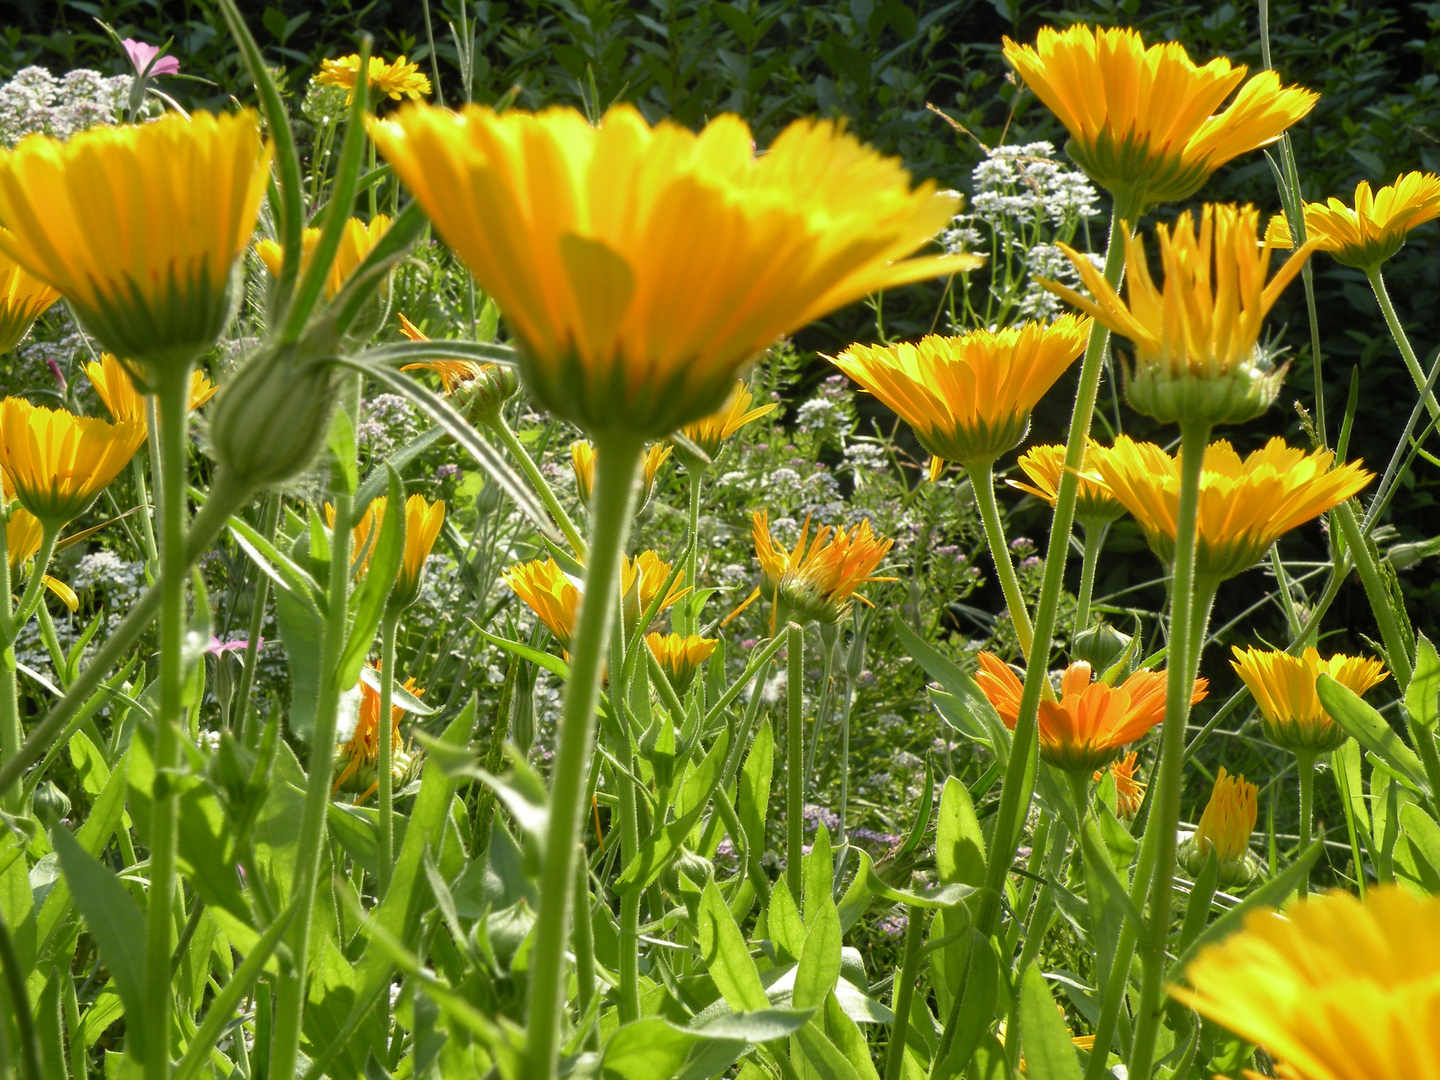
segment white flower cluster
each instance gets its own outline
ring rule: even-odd
[[[1053,320],[1067,309],[1058,297],[1034,284],[1034,279],[1043,278],[1054,280],[1082,291],[1082,286],[1078,272],[1058,246],[1047,243],[1037,243],[1026,254],[1026,266],[1032,282],[1020,299],[1018,310],[1022,318]],[[1086,257],[1099,268],[1103,270],[1103,256],[1087,252]]]
[[[1069,169],[1055,159],[1055,147],[1046,140],[1029,144],[1000,146],[989,151],[986,159],[973,170],[972,177],[976,194],[973,201],[973,212],[991,225],[999,225],[1005,217],[1024,224],[1043,214],[1055,226],[1098,215],[1097,192],[1084,173]]]
[[[93,125],[119,123],[130,93],[132,77],[125,75],[107,77],[91,69],[77,69],[57,78],[44,68],[33,66],[22,69],[8,82],[0,86],[0,145],[10,148],[27,135],[37,132],[64,139]]]

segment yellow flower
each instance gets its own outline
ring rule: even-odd
[[[430,370],[439,376],[444,394],[457,398],[462,409],[474,419],[485,422],[493,418],[503,404],[518,389],[518,379],[513,368],[496,364],[485,364],[467,360],[438,359],[404,365],[401,371]],[[401,312],[398,316],[402,335],[413,341],[427,341],[431,340]]]
[[[1101,29],[1079,24],[1062,31],[1042,27],[1034,47],[1004,39],[1004,55],[1023,81],[1069,130],[1068,152],[1099,185],[1133,201],[1136,215],[1147,206],[1189,198],[1225,162],[1273,141],[1312,109],[1319,95],[1297,87],[1282,87],[1275,71],[1263,71],[1245,82],[1246,68],[1221,57],[1197,67],[1181,44],[1170,42],[1146,48],[1139,34],[1129,29]],[[1238,86],[1239,92],[1225,112],[1215,112]]]
[[[0,251],[68,298],[85,327],[110,351],[130,362],[149,391],[175,376],[217,339],[231,313],[231,267],[250,239],[269,176],[270,147],[261,145],[257,115],[249,109],[232,114],[195,113],[190,120],[173,111],[151,124],[91,128],[64,142],[38,134],[25,137],[11,153],[0,154],[0,218],[11,232],[0,234]]]
[[[1411,172],[1401,176],[1392,184],[1373,192],[1368,181],[1361,181],[1355,190],[1353,210],[1334,196],[1321,203],[1305,203],[1303,210],[1307,240],[1318,250],[1330,253],[1338,262],[1367,271],[1376,269],[1399,250],[1411,230],[1440,216],[1440,176],[1430,173]],[[1267,246],[1290,248],[1294,243],[1284,215],[1275,215],[1270,222],[1264,239]]]
[[[117,421],[133,420],[138,422],[148,431],[147,411],[143,400],[127,370],[112,353],[102,353],[100,362],[89,361],[84,367],[93,387],[113,419]],[[200,370],[191,372],[190,383],[189,408],[193,410],[202,407],[216,392],[217,388]]]
[[[364,509],[352,527],[351,565],[357,575],[362,576],[368,571],[375,541],[379,535],[379,527],[383,520],[388,500],[386,496],[379,496],[372,500]],[[327,502],[324,506],[326,523],[333,529],[335,518],[335,510],[333,504]]]
[[[144,424],[131,420],[111,424],[98,418],[78,417],[66,411],[35,407],[24,399],[11,397],[0,403],[0,469],[21,504],[49,527],[57,528],[82,513],[96,495],[118,475],[147,437]]]
[[[401,566],[388,601],[391,611],[398,611],[412,604],[417,597],[425,565],[444,523],[446,506],[442,499],[431,503],[419,494],[413,494],[405,501],[405,517],[404,548]],[[383,520],[383,509],[376,519],[377,528]]]
[[[356,217],[346,220],[339,247],[326,278],[324,293],[326,299],[331,299],[338,294],[356,270],[388,231],[392,221],[387,215],[377,214],[368,225]],[[283,262],[283,248],[273,239],[265,238],[256,243],[256,252],[272,276],[278,277]],[[300,272],[304,273],[308,267],[322,231],[317,227],[305,229],[302,234],[302,249]]]
[[[1028,484],[1013,480],[1006,480],[1008,485],[1054,505],[1063,468],[1066,451],[1065,445],[1051,445],[1033,446],[1019,457],[1018,464],[1032,483]],[[1114,497],[1105,486],[1091,475],[1081,474],[1078,483],[1078,498],[1074,516],[1088,528],[1100,527],[1123,516],[1125,509]],[[1101,449],[1093,439],[1087,442],[1087,458],[1092,458]]]
[[[778,403],[770,403],[750,409],[753,396],[744,382],[737,382],[722,408],[711,415],[681,427],[681,433],[700,448],[712,461],[717,457],[724,442],[745,425],[770,413],[778,407]],[[688,455],[681,455],[688,469],[691,465]]]
[[[10,247],[3,241],[9,234],[0,227],[0,354],[7,353],[21,342],[35,320],[60,298],[60,292],[36,277],[4,253]]]
[[[1265,1050],[1281,1080],[1409,1080],[1413,1077],[1433,1077],[1440,1058],[1440,896],[1416,897],[1393,884],[1369,887],[1363,900],[1339,890],[1291,904],[1284,912],[1258,911],[1248,915],[1241,931],[1201,950],[1184,972],[1191,989],[1170,987],[1172,997]]]
[[[648,610],[657,597],[661,598],[656,613],[672,606],[690,591],[689,587],[681,584],[682,576],[673,574],[672,564],[666,562],[654,551],[644,551],[632,558],[625,558],[621,571],[622,609],[627,634],[632,633],[641,614]]]
[[[1249,852],[1249,839],[1256,823],[1258,786],[1245,780],[1244,776],[1231,776],[1222,765],[1218,772],[1210,799],[1201,815],[1196,831],[1182,842],[1176,853],[1180,863],[1193,876],[1200,875],[1213,849],[1218,862],[1218,882],[1221,887],[1244,886],[1254,879],[1259,866]]]
[[[1052,323],[1034,321],[996,331],[979,330],[957,337],[926,336],[919,343],[884,346],[854,345],[830,361],[912,426],[918,440],[933,456],[970,466],[986,466],[1023,440],[1034,405],[1083,351],[1090,329],[1090,320],[1066,314]]]
[[[521,345],[521,374],[541,405],[593,433],[614,432],[633,439],[660,437],[716,411],[732,388],[736,371],[775,339],[874,291],[956,272],[979,263],[972,255],[904,259],[947,224],[958,201],[928,182],[913,190],[899,162],[878,155],[828,121],[796,121],[759,157],[746,123],[730,114],[715,119],[698,135],[666,121],[652,127],[631,106],[616,106],[594,128],[574,109],[553,108],[537,114],[469,106],[459,113],[413,104],[389,119],[366,121],[379,150],[501,311]]]
[[[1288,260],[1266,284],[1271,248],[1257,242],[1258,212],[1251,206],[1205,205],[1198,234],[1189,210],[1180,215],[1173,229],[1157,224],[1156,234],[1165,274],[1163,290],[1155,287],[1141,240],[1126,234],[1128,306],[1085,256],[1061,244],[1095,301],[1055,281],[1041,281],[1043,286],[1135,343],[1135,364],[1127,369],[1126,396],[1134,409],[1163,421],[1203,420],[1212,423],[1238,423],[1255,417],[1273,402],[1286,369],[1275,370],[1257,345],[1264,319],[1280,294],[1300,270],[1312,249],[1308,244]]]
[[[1207,447],[1201,478],[1197,522],[1197,576],[1210,586],[1235,576],[1256,563],[1283,534],[1315,518],[1362,490],[1374,477],[1356,461],[1332,470],[1333,454],[1326,450],[1307,454],[1275,438],[1243,459],[1225,439]],[[1121,435],[1112,449],[1097,448],[1091,466],[1110,490],[1137,520],[1156,554],[1167,563],[1173,559],[1180,486],[1180,461],[1152,443],[1137,443]]]
[[[1349,734],[1324,711],[1316,690],[1317,678],[1324,673],[1359,696],[1386,678],[1387,674],[1381,662],[1376,659],[1338,654],[1322,661],[1316,648],[1309,647],[1298,657],[1276,650],[1232,647],[1232,665],[1251,692],[1262,713],[1262,728],[1267,738],[1277,745],[1295,752],[1315,754],[1334,750],[1344,743]]]
[[[1147,785],[1137,778],[1137,751],[1131,751],[1123,757],[1117,759],[1110,764],[1109,771],[1114,780],[1116,796],[1116,808],[1118,816],[1127,821],[1133,819],[1138,812],[1143,802]],[[1096,771],[1093,775],[1093,780],[1098,783],[1103,779],[1104,771]]]
[[[715,652],[718,640],[695,635],[661,634],[653,632],[646,635],[645,640],[649,649],[664,670],[677,693],[682,693],[688,688],[699,668]]]
[[[394,100],[400,100],[402,95],[414,100],[431,93],[432,87],[428,77],[420,72],[417,64],[408,62],[403,55],[388,63],[378,56],[369,57],[367,66],[368,82],[370,87]],[[321,60],[321,72],[314,78],[317,84],[345,87],[349,91],[347,101],[352,100],[359,69],[360,56],[354,54],[335,60]]]
[[[868,517],[849,529],[821,526],[810,540],[810,518],[806,518],[793,552],[777,546],[770,534],[765,510],[754,514],[753,529],[757,558],[762,568],[762,589],[784,601],[794,616],[803,621],[813,620],[828,624],[838,623],[850,614],[852,597],[868,603],[856,590],[867,582],[892,582],[896,578],[875,576],[874,572],[895,542],[874,535]]]
[[[574,629],[580,603],[581,593],[577,583],[559,567],[553,558],[514,565],[502,573],[503,579],[551,631],[563,649],[567,649]]]
[[[7,557],[13,580],[22,566],[36,556],[43,542],[43,527],[39,519],[22,507],[16,507],[11,512],[6,528]],[[47,574],[43,578],[44,585],[65,604],[72,613],[78,610],[79,598],[67,584]]]
[[[361,697],[356,726],[350,738],[341,743],[337,759],[339,771],[332,788],[332,794],[345,790],[359,790],[354,802],[358,804],[368,799],[379,787],[377,768],[379,759],[380,717],[380,693],[362,679],[358,685]],[[396,781],[402,780],[409,771],[412,763],[411,756],[405,752],[398,725],[406,709],[399,705],[392,705],[390,723],[392,775]],[[416,689],[416,681],[412,676],[403,683],[404,689],[418,696],[424,692]]]
[[[588,507],[593,487],[595,454],[593,444],[583,440],[577,440],[570,445],[572,469],[579,497]],[[674,447],[668,443],[657,443],[646,449],[643,461],[642,490],[639,502],[634,512],[638,514],[649,501],[659,469],[672,453]]]

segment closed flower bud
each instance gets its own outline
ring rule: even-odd
[[[1199,874],[1213,849],[1219,863],[1219,885],[1223,888],[1246,885],[1254,879],[1258,867],[1249,850],[1249,840],[1257,818],[1257,785],[1246,781],[1243,775],[1230,776],[1222,765],[1219,770],[1210,800],[1202,814],[1195,833],[1182,842],[1177,853],[1181,863],[1192,876]]]
[[[1075,635],[1071,650],[1072,659],[1089,663],[1094,671],[1105,672],[1124,656],[1131,643],[1132,638],[1106,623],[1101,622]]]
[[[53,827],[70,813],[71,803],[65,793],[52,782],[47,780],[41,783],[34,792],[32,804],[33,813],[47,831]]]

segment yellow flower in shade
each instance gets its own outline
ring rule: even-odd
[[[362,679],[358,685],[361,696],[356,726],[350,738],[341,743],[336,764],[338,772],[331,794],[346,790],[359,792],[354,801],[357,805],[368,799],[378,788],[379,741],[381,724],[379,692]],[[412,757],[405,751],[398,727],[406,709],[401,706],[392,705],[389,725],[390,731],[392,763],[392,777],[397,781],[402,781],[412,767]],[[405,690],[419,696],[424,690],[417,690],[415,678],[408,678],[403,685]]]
[[[0,354],[7,353],[21,342],[36,319],[60,298],[60,292],[36,277],[4,253],[9,247],[0,239]],[[0,227],[0,234],[5,234],[5,230]]]
[[[1232,647],[1232,665],[1250,691],[1261,711],[1263,732],[1272,743],[1294,752],[1315,754],[1334,750],[1344,743],[1349,734],[1326,713],[1315,690],[1318,677],[1324,673],[1359,696],[1388,677],[1380,660],[1338,654],[1322,661],[1316,648],[1307,648],[1300,657],[1282,651]]]
[[[1197,575],[1211,586],[1243,572],[1263,557],[1273,543],[1289,531],[1317,517],[1363,489],[1374,477],[1357,461],[1332,469],[1334,453],[1319,450],[1308,454],[1276,438],[1242,459],[1227,440],[1218,440],[1207,447],[1201,476],[1197,521]],[[1166,563],[1173,561],[1179,499],[1180,461],[1152,443],[1139,443],[1121,435],[1112,449],[1098,448],[1089,465],[1142,527],[1153,551]]]
[[[1317,250],[1330,253],[1339,263],[1368,271],[1376,269],[1399,250],[1411,230],[1440,216],[1440,176],[1430,173],[1411,172],[1401,176],[1392,184],[1373,192],[1368,181],[1361,181],[1355,191],[1353,209],[1334,196],[1321,203],[1306,203],[1303,209],[1307,241]],[[1290,249],[1294,242],[1284,215],[1274,215],[1266,230],[1265,245]]]
[[[147,437],[144,424],[131,420],[111,424],[98,418],[78,417],[66,411],[35,407],[24,399],[11,397],[0,403],[0,465],[9,487],[24,507],[49,527],[56,528],[78,516],[121,471]]]
[[[339,246],[326,278],[324,294],[328,300],[336,296],[389,229],[392,220],[386,215],[377,213],[369,224],[352,217],[346,221]],[[265,238],[256,243],[256,252],[273,278],[279,276],[283,260],[283,248],[273,239]],[[302,252],[300,270],[303,275],[308,267],[321,235],[320,228],[306,228],[302,234]]]
[[[419,494],[413,494],[405,501],[405,517],[404,548],[400,569],[388,600],[388,606],[392,612],[397,612],[411,605],[418,595],[425,565],[444,523],[446,506],[442,499],[431,503]],[[377,516],[376,527],[381,524],[384,516]]]
[[[652,128],[632,106],[615,106],[593,127],[574,109],[553,108],[538,114],[467,106],[461,113],[412,104],[388,119],[366,121],[376,145],[487,294],[493,296],[520,344],[521,375],[541,405],[587,430],[635,439],[660,437],[716,411],[731,391],[737,370],[773,340],[874,291],[973,268],[980,260],[964,255],[904,259],[947,224],[958,202],[928,182],[915,189],[898,161],[880,156],[828,121],[798,120],[758,157],[747,125],[734,115],[720,116],[697,134],[665,121]]]
[[[180,371],[217,339],[232,311],[232,265],[249,242],[269,176],[270,148],[261,144],[257,115],[249,109],[221,116],[197,111],[191,119],[173,111],[151,124],[91,128],[64,142],[38,134],[25,137],[11,153],[0,154],[0,219],[10,231],[0,235],[0,251],[68,298],[84,326],[106,349],[127,360],[148,390]]]
[[[1116,796],[1116,809],[1118,816],[1127,821],[1134,818],[1143,803],[1147,785],[1137,778],[1137,751],[1131,751],[1127,754],[1110,763],[1109,772],[1114,781]],[[1103,779],[1104,770],[1093,773],[1093,780],[1098,783]]]
[[[474,420],[489,422],[518,388],[518,378],[513,368],[496,364],[486,364],[468,360],[438,359],[404,365],[401,371],[428,370],[439,376],[444,394],[455,398],[462,409]],[[398,316],[402,335],[412,341],[427,341],[431,340],[401,312]]]
[[[1246,781],[1243,775],[1229,775],[1222,765],[1218,772],[1210,799],[1201,815],[1196,831],[1181,842],[1177,852],[1178,860],[1192,876],[1200,875],[1213,849],[1218,862],[1220,887],[1244,886],[1253,880],[1260,866],[1249,851],[1249,840],[1257,818],[1257,785]]]
[[[1090,331],[1090,320],[1067,314],[1051,323],[1033,321],[995,331],[977,330],[958,337],[927,336],[919,342],[884,346],[853,345],[830,361],[908,423],[924,448],[935,457],[969,466],[986,466],[1023,441],[1034,406],[1082,352]]]
[[[410,63],[403,54],[391,63],[378,56],[369,57],[367,67],[368,83],[372,90],[399,101],[403,96],[415,100],[431,93],[432,87],[428,77],[419,71],[418,64]],[[344,87],[349,91],[347,101],[352,100],[359,70],[360,57],[353,54],[336,60],[321,60],[321,72],[314,78],[317,84]]]
[[[577,440],[570,445],[572,470],[575,478],[578,496],[588,507],[593,489],[595,454],[594,445],[585,440]],[[657,443],[646,449],[643,461],[642,488],[640,500],[635,510],[637,514],[648,504],[659,469],[672,453],[674,447],[668,443]]]
[[[1033,446],[1018,458],[1018,464],[1029,480],[1029,484],[1014,480],[1007,480],[1007,485],[1041,499],[1053,506],[1056,500],[1066,452],[1065,445],[1052,445]],[[1098,528],[1123,516],[1125,509],[1110,493],[1103,483],[1097,481],[1093,475],[1082,474],[1079,479],[1075,517],[1087,528]],[[1087,442],[1087,458],[1093,458],[1098,445],[1093,439]]]
[[[1267,284],[1271,248],[1258,242],[1258,212],[1251,206],[1205,205],[1197,233],[1191,212],[1182,212],[1172,229],[1161,223],[1155,229],[1165,276],[1163,290],[1152,279],[1142,241],[1126,233],[1128,306],[1085,256],[1061,244],[1094,300],[1058,282],[1042,281],[1042,285],[1135,344],[1135,362],[1127,368],[1126,395],[1134,409],[1165,422],[1239,423],[1261,414],[1277,396],[1285,369],[1275,369],[1258,345],[1265,317],[1286,286],[1301,269],[1312,248],[1308,245],[1290,257]]]
[[[1257,910],[1246,917],[1243,930],[1201,950],[1184,972],[1189,988],[1173,986],[1168,992],[1186,1006],[1262,1048],[1274,1062],[1274,1074],[1284,1080],[1404,1080],[1435,1076],[1440,1056],[1440,896],[1417,897],[1394,885],[1369,887],[1363,900],[1340,890],[1298,901],[1281,912]]]
[[[100,362],[89,361],[85,366],[86,373],[93,387],[113,419],[117,421],[133,420],[138,422],[148,431],[147,411],[143,400],[127,370],[113,354],[102,352]],[[189,408],[193,410],[202,407],[216,392],[217,388],[200,370],[191,372]]]
[[[646,635],[647,646],[666,673],[673,688],[680,694],[688,688],[699,668],[715,652],[718,640],[695,635],[661,634],[653,632]]]
[[[11,512],[6,528],[7,557],[13,580],[23,565],[35,557],[41,548],[43,540],[43,527],[39,519],[22,507],[16,507]],[[45,586],[64,603],[71,612],[78,611],[79,599],[68,585],[47,574],[43,579]]]
[[[834,625],[849,615],[854,597],[869,603],[856,589],[869,582],[889,582],[897,579],[873,574],[895,542],[874,535],[868,517],[849,529],[820,525],[812,540],[809,535],[811,520],[807,517],[792,552],[776,545],[769,531],[767,512],[761,511],[754,514],[753,529],[757,558],[762,568],[762,590],[784,602],[794,618]]]
[[[1312,109],[1319,95],[1298,87],[1282,87],[1275,72],[1266,70],[1245,81],[1246,68],[1219,57],[1197,67],[1181,44],[1172,42],[1146,47],[1139,34],[1129,29],[1100,29],[1079,23],[1067,29],[1041,28],[1034,47],[1004,38],[1004,56],[1022,80],[1065,126],[1071,137],[1066,150],[1099,185],[1131,201],[1135,215],[1150,205],[1187,199],[1226,161],[1272,142]],[[1224,113],[1216,111],[1238,86],[1240,90]]]
[[[368,570],[375,540],[378,540],[379,527],[383,520],[388,500],[386,496],[379,496],[372,500],[360,514],[352,528],[351,564],[358,576],[363,576]],[[333,529],[335,518],[335,510],[333,504],[327,502],[324,507],[326,523]]]
[[[502,577],[510,587],[544,623],[564,649],[568,648],[578,615],[581,593],[578,585],[552,558],[514,565],[502,573]]]
[[[626,557],[621,569],[622,609],[627,634],[632,633],[639,618],[660,597],[657,613],[672,606],[689,592],[690,588],[681,584],[683,575],[675,574],[673,565],[666,562],[654,551],[643,551],[632,558]]]
[[[683,426],[680,433],[694,443],[713,461],[719,453],[725,441],[745,425],[768,414],[778,408],[778,403],[768,403],[752,409],[753,396],[744,382],[737,382],[725,404],[720,410],[700,420]],[[681,458],[688,468],[693,468],[688,455],[682,453]],[[698,460],[693,467],[698,467]]]
[[[1126,744],[1136,741],[1165,718],[1166,672],[1137,671],[1117,688],[1093,679],[1092,666],[1083,660],[1071,663],[1062,676],[1058,701],[1041,701],[1038,710],[1040,757],[1058,768],[1090,775],[1119,756]],[[976,681],[1007,727],[1015,728],[1024,684],[1010,667],[991,654],[980,653]],[[1206,679],[1196,679],[1192,704],[1205,698],[1207,685]]]

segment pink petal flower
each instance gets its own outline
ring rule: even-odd
[[[147,66],[159,51],[157,47],[128,38],[123,40],[123,44],[137,72],[144,73]],[[166,55],[155,62],[149,73],[152,76],[177,74],[180,69],[178,60],[175,56]]]

